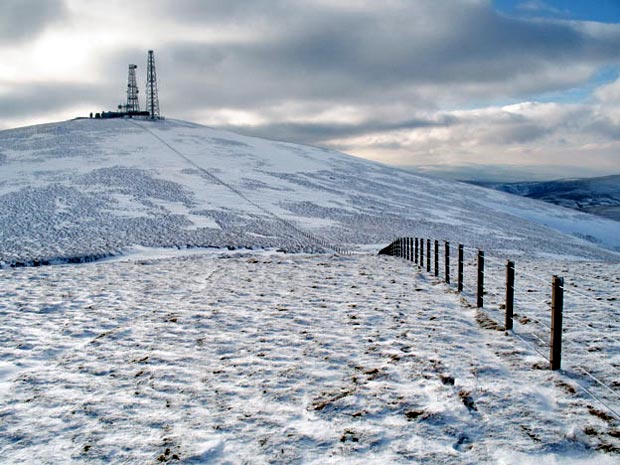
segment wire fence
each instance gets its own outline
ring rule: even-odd
[[[592,284],[579,286],[576,281],[569,284],[558,276],[548,280],[537,273],[520,269],[512,261],[486,255],[483,251],[460,244],[455,248],[448,242],[422,238],[409,237],[397,239],[378,253],[396,256],[412,262],[421,270],[429,272],[459,292],[463,298],[484,314],[487,327],[506,331],[543,358],[551,369],[557,370],[575,382],[579,389],[601,405],[620,422],[620,310],[617,297],[594,288]]]

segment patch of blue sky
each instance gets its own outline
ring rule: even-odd
[[[620,78],[620,67],[609,65],[603,67],[586,82],[582,85],[564,89],[518,96],[512,97],[508,97],[492,100],[484,99],[471,101],[465,105],[461,105],[457,107],[441,108],[444,110],[473,110],[485,107],[500,107],[528,101],[533,102],[547,103],[570,104],[589,103],[593,98],[594,91],[598,88],[615,81]]]
[[[620,67],[608,65],[603,67],[589,80],[581,86],[579,86],[563,90],[547,92],[532,96],[531,100],[542,102],[551,102],[567,104],[587,102],[592,99],[593,94],[596,89],[606,84],[616,81],[620,74]]]
[[[620,1],[616,0],[494,0],[493,3],[496,9],[501,12],[512,16],[529,17],[538,17],[560,19],[603,22],[606,23],[620,23]]]

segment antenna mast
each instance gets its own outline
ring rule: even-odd
[[[126,113],[136,113],[140,111],[139,101],[138,94],[139,92],[136,80],[136,73],[137,65],[133,64],[129,64],[128,77],[127,96],[126,107]]]
[[[156,75],[154,56],[153,50],[149,50],[148,53],[147,78],[147,109],[150,119],[160,119],[160,113]]]

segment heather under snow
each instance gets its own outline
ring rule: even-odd
[[[365,244],[382,245],[399,236],[416,234],[427,237],[456,241],[478,247],[509,250],[512,254],[557,253],[592,258],[610,258],[610,254],[600,249],[620,250],[620,223],[539,202],[469,185],[437,180],[328,150],[242,136],[181,121],[81,120],[0,131],[0,263],[26,263],[117,255],[136,245],[148,247],[279,247],[291,251],[312,251],[324,249],[326,244],[337,249],[355,249]]]
[[[0,445],[1,463],[80,463],[327,464],[331,463],[534,464],[615,464],[618,457],[603,452],[620,448],[620,428],[603,408],[583,393],[573,378],[546,370],[542,357],[515,337],[481,324],[481,317],[442,282],[399,259],[373,256],[289,255],[278,253],[221,253],[164,259],[136,259],[88,264],[4,270],[2,286]]]
[[[246,137],[179,121],[77,120],[0,132],[0,464],[57,463],[318,464],[426,463],[431,464],[613,464],[620,454],[620,291],[620,223],[508,194],[422,176],[323,149]],[[376,251],[401,235],[451,241],[453,273],[457,243],[465,243],[465,289],[461,295],[445,282],[443,267],[436,277],[401,258],[376,256]],[[563,371],[548,371],[551,274],[566,278]],[[503,331],[505,258],[516,259],[515,330]],[[477,247],[486,250],[484,310],[473,308]],[[62,264],[99,259],[92,264]],[[42,267],[8,266],[58,264]]]

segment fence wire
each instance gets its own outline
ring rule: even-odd
[[[620,338],[614,335],[620,328],[619,317],[618,298],[610,295],[595,295],[594,284],[578,287],[566,279],[560,289],[564,293],[563,332],[562,337],[564,370],[562,374],[574,380],[584,393],[600,404],[620,421]],[[552,281],[537,274],[537,267],[520,267],[515,265],[514,282],[514,301],[513,329],[509,332],[548,362],[550,361],[551,317],[551,299]],[[483,277],[484,281],[483,306],[480,310],[485,312],[489,318],[503,328],[503,318],[506,305],[506,274],[507,260],[498,257],[485,255]],[[478,288],[478,249],[463,246],[463,284],[462,296],[471,303],[476,303]],[[450,287],[456,289],[458,284],[458,246],[450,243]],[[428,268],[428,243],[425,237],[423,246],[424,256],[421,262],[422,245],[419,237],[418,265],[425,272]],[[445,280],[445,241],[439,241],[439,257],[438,277]],[[430,253],[430,272],[435,276],[435,247],[432,239]]]

